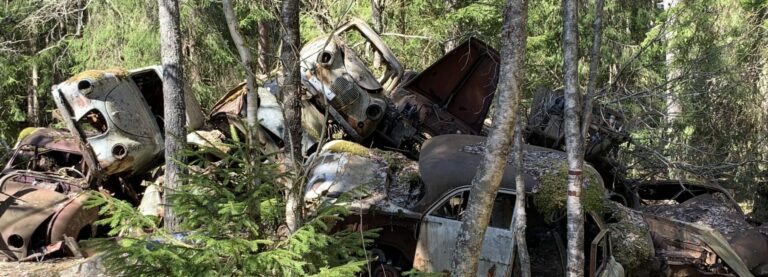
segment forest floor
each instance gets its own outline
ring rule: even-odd
[[[7,276],[25,276],[29,277],[38,276],[51,276],[49,273],[67,269],[77,264],[82,259],[66,258],[59,258],[55,259],[52,259],[39,262],[0,262],[0,276],[4,277]]]
[[[0,277],[53,277],[98,276],[107,276],[103,271],[103,267],[98,261],[97,257],[89,258],[54,258],[37,262],[36,261],[26,262],[0,262]]]

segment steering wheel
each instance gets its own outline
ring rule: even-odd
[[[86,176],[82,172],[78,170],[73,167],[62,167],[55,172],[60,175],[65,175],[70,177],[81,178],[85,178]],[[68,174],[70,172],[74,173],[77,175],[75,176]]]

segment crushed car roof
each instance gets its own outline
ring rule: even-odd
[[[414,211],[423,212],[434,202],[453,189],[471,185],[474,176],[481,159],[485,153],[485,143],[486,137],[467,135],[452,134],[433,137],[425,142],[422,147],[419,159],[419,169],[421,177],[425,185],[424,196],[414,208]],[[524,176],[526,192],[533,193],[539,190],[539,178],[560,169],[566,160],[566,154],[560,151],[529,145],[524,145]],[[512,164],[514,155],[512,152],[507,159],[507,165],[504,171],[500,187],[509,190],[515,191],[515,169]],[[598,174],[590,165],[584,165],[584,171],[591,171],[595,174]]]

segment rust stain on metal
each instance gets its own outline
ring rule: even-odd
[[[407,105],[415,106],[421,111],[420,120],[431,134],[480,134],[494,95],[498,78],[499,57],[498,52],[479,40],[472,39],[454,49],[410,81],[392,95],[401,110]],[[409,99],[403,99],[410,95]]]

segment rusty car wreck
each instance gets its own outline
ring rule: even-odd
[[[431,272],[450,270],[447,263],[469,191],[472,176],[482,155],[486,123],[498,77],[498,52],[478,39],[471,39],[451,51],[422,72],[407,72],[383,40],[362,21],[354,19],[330,34],[310,41],[300,51],[301,60],[303,149],[308,169],[305,200],[310,209],[319,205],[347,205],[355,213],[336,227],[360,230],[382,228],[372,251],[374,276],[389,276],[413,269]],[[148,173],[162,164],[163,137],[161,68],[156,66],[132,70],[96,70],[83,72],[53,87],[52,95],[68,131],[38,128],[20,140],[0,179],[0,250],[7,259],[22,260],[52,252],[67,238],[82,239],[93,235],[92,223],[97,217],[95,210],[83,207],[84,190],[104,190],[138,205]],[[594,176],[585,186],[601,188],[608,211],[590,212],[585,225],[588,275],[594,276],[671,276],[768,276],[768,239],[749,223],[728,192],[717,185],[672,181],[651,184],[623,179],[615,170],[619,165],[608,156],[629,138],[620,113],[603,107],[595,107],[589,133],[586,171]],[[507,262],[513,199],[519,194],[534,195],[544,186],[543,176],[556,172],[564,160],[562,133],[562,99],[556,93],[536,94],[529,117],[525,150],[525,192],[514,191],[514,168],[506,168],[483,247],[479,274],[505,277],[510,267]],[[564,219],[528,200],[528,243],[535,275],[560,277],[564,272]],[[207,136],[224,141],[232,126],[244,132],[241,119],[245,116],[245,84],[241,84],[222,97],[205,117],[193,94],[185,93],[190,143],[209,143]],[[266,154],[278,151],[283,145],[284,124],[277,80],[262,80],[257,92],[260,99],[258,133]],[[369,45],[383,57],[383,67],[374,68],[354,49],[354,45]],[[156,188],[145,194],[142,209],[159,216],[160,193]],[[642,253],[624,251],[629,241],[645,244]],[[717,225],[723,214],[731,218],[730,225]],[[317,146],[322,137],[332,135],[336,140]],[[357,31],[357,42],[347,41],[350,31]],[[639,232],[624,232],[627,222]],[[636,235],[634,241],[621,236],[626,234]],[[640,263],[649,270],[635,270]],[[353,199],[342,197],[352,192]]]
[[[24,260],[48,254],[61,249],[65,237],[80,239],[88,238],[93,234],[92,223],[97,217],[96,209],[84,207],[84,203],[87,198],[82,192],[88,188],[87,175],[88,170],[83,162],[78,144],[68,133],[46,128],[33,129],[17,143],[15,151],[2,172],[0,179],[0,231],[1,238],[0,249],[5,259],[16,260]]]
[[[354,147],[337,147],[336,144],[349,142],[331,142],[313,158],[319,161],[311,172],[305,199],[308,203],[338,202],[345,192],[357,191],[353,201],[344,204],[363,217],[353,216],[342,223],[345,227],[356,229],[382,228],[372,252],[376,254],[376,264],[373,268],[372,276],[390,276],[413,268],[428,272],[443,272],[450,269],[450,257],[468,199],[471,181],[482,154],[483,137],[467,135],[440,135],[427,140],[421,149],[418,162],[410,162],[399,154],[382,159],[385,154],[376,149],[369,152],[343,151]],[[492,212],[481,253],[478,276],[507,276],[509,265],[507,261],[512,252],[506,245],[511,245],[512,231],[510,227],[516,194],[514,180],[515,168],[507,167]],[[529,214],[527,238],[531,246],[532,272],[533,276],[562,276],[565,271],[565,228],[563,217],[550,223],[542,212],[530,202],[525,211]],[[612,257],[608,235],[608,228],[601,214],[591,213],[585,227],[588,258],[590,276],[624,276],[622,266]],[[563,152],[534,146],[525,146],[526,159],[541,161],[525,167],[526,195],[537,192],[541,184],[540,177],[565,159]],[[598,182],[589,186],[604,186],[599,179],[593,179]],[[593,168],[587,166],[586,170],[597,174]],[[390,168],[399,168],[394,173]],[[551,165],[543,168],[538,165]]]

